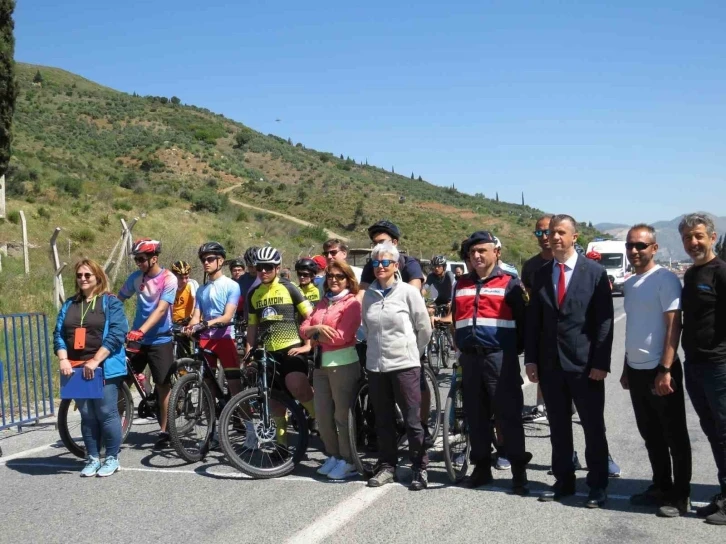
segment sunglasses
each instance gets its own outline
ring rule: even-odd
[[[636,242],[633,243],[629,242],[625,244],[626,249],[629,250],[635,249],[638,251],[642,251],[655,244],[654,243]]]
[[[372,260],[371,263],[374,269],[375,268],[379,268],[377,267],[382,266],[385,268],[389,267],[394,261],[389,259],[385,259],[381,260]]]
[[[211,263],[216,261],[220,258],[217,256],[206,256],[208,257],[204,257],[200,258],[200,261],[203,263]]]
[[[300,272],[296,275],[300,278],[308,278],[312,277],[311,274],[304,272]]]
[[[545,229],[543,230],[536,230],[534,231],[534,235],[538,238],[540,238],[544,236],[549,236],[550,232],[550,230],[549,229]]]
[[[326,279],[329,280],[333,280],[342,281],[348,278],[347,277],[346,275],[341,273],[326,273]]]
[[[79,279],[86,278],[84,279],[89,279],[95,275],[91,273],[76,273],[76,278]]]
[[[149,259],[145,257],[134,257],[134,261],[138,264],[140,264],[145,263],[149,261]]]
[[[338,254],[340,250],[335,249],[335,250],[324,251],[323,254],[327,256],[328,255],[332,257],[334,257]]]
[[[257,272],[271,272],[275,267],[275,265],[271,264],[257,264],[256,267]]]

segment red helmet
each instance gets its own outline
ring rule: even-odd
[[[132,248],[132,255],[145,254],[157,255],[161,253],[161,242],[147,238],[142,238],[135,241]]]
[[[596,261],[600,261],[601,259],[601,255],[599,252],[595,251],[591,251],[586,254],[586,258]]]

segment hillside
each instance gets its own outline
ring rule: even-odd
[[[14,152],[7,181],[8,220],[0,224],[0,242],[20,241],[17,210],[25,210],[33,252],[31,256],[37,274],[48,274],[47,242],[55,226],[63,228],[59,244],[68,263],[81,254],[105,259],[119,236],[119,218],[141,218],[133,234],[160,237],[165,244],[165,259],[194,258],[194,248],[208,238],[218,239],[234,253],[241,253],[248,245],[270,243],[283,248],[285,264],[290,266],[298,256],[318,249],[329,229],[351,240],[352,245],[368,247],[365,226],[383,217],[398,222],[405,234],[401,245],[415,256],[427,258],[436,253],[455,254],[454,246],[474,229],[489,228],[502,238],[506,260],[518,265],[537,250],[531,231],[533,220],[540,210],[462,193],[455,189],[456,180],[441,180],[447,188],[304,147],[304,143],[264,134],[205,109],[183,104],[178,97],[143,97],[115,91],[59,69],[18,63],[17,73],[20,90],[14,122]],[[264,213],[231,205],[230,198],[262,208],[289,214],[318,226],[303,226]],[[18,265],[6,258],[0,284],[0,311],[16,310],[20,303],[3,297],[6,270]],[[586,240],[597,232],[583,224],[581,229]],[[494,193],[495,186],[481,186],[482,193]]]

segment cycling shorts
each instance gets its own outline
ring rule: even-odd
[[[288,374],[299,372],[307,376],[309,372],[309,366],[307,358],[307,354],[303,354],[295,356],[288,355],[288,350],[281,350],[274,352],[270,352],[270,354],[278,363],[276,370],[284,385],[284,380]]]
[[[240,378],[240,366],[239,357],[235,340],[230,338],[222,338],[216,339],[208,338],[204,338],[199,340],[200,348],[213,352],[213,355],[205,353],[204,355],[207,362],[214,369],[216,366],[216,361],[219,360],[227,378],[236,379]]]
[[[174,354],[173,341],[160,344],[155,344],[147,345],[141,344],[138,352],[130,356],[129,360],[133,370],[137,374],[143,373],[147,365],[150,367],[151,372],[154,383],[158,385],[164,385],[169,384],[174,364]]]

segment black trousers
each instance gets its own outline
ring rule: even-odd
[[[425,469],[429,463],[424,443],[424,433],[420,417],[421,394],[420,379],[420,367],[390,372],[368,372],[369,392],[375,416],[379,453],[379,466],[384,467],[395,468],[398,460],[397,435],[395,419],[395,404],[399,406],[403,415],[408,440],[410,460],[414,469]]]
[[[606,489],[608,484],[608,447],[604,422],[605,382],[588,379],[589,371],[580,373],[564,371],[560,368],[539,366],[540,384],[547,410],[551,433],[552,457],[552,468],[555,478],[562,482],[575,481],[575,476],[573,460],[572,407],[573,400],[584,431],[586,444],[585,455],[588,470],[587,483],[591,488]]]
[[[627,367],[629,389],[638,430],[645,443],[653,473],[653,484],[661,490],[671,494],[676,500],[690,497],[690,485],[692,474],[692,456],[689,436],[687,428],[683,382],[683,368],[677,357],[671,367],[672,386],[676,390],[671,394],[662,397],[655,394],[654,383],[658,369],[640,370]]]
[[[462,378],[463,405],[469,427],[471,446],[471,463],[488,465],[491,461],[492,425],[492,417],[500,424],[502,443],[501,448],[506,458],[513,464],[523,463],[525,459],[525,441],[522,417],[523,402],[522,381],[517,353],[505,355],[503,351],[498,350],[479,354],[461,353],[459,360],[462,365]]]

